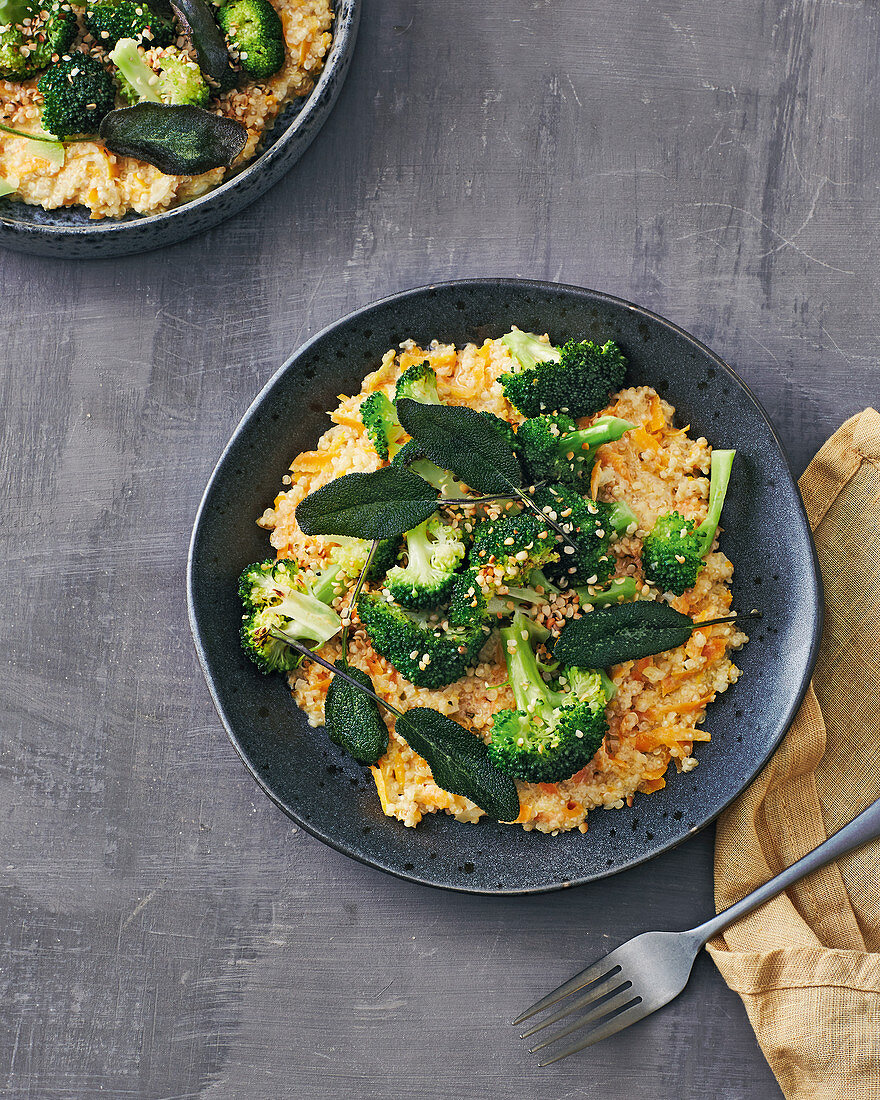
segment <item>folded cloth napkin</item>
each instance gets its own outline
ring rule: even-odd
[[[781,747],[757,779],[719,821],[715,861],[716,907],[724,909],[825,840],[880,795],[880,415],[870,408],[846,422],[813,459],[799,483],[814,534],[825,587],[826,623],[811,687]],[[817,872],[736,924],[708,947],[727,984],[741,996],[764,1053],[788,1100],[880,1100],[880,843],[875,842]]]

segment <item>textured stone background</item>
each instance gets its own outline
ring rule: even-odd
[[[72,263],[2,253],[4,295],[0,419],[0,593],[0,1096],[14,1098],[362,1097],[389,1100],[564,1098],[766,1100],[779,1094],[739,1004],[704,957],[687,992],[664,1012],[582,1056],[540,1072],[506,1022],[535,997],[611,945],[646,927],[685,927],[711,912],[711,829],[663,858],[606,882],[557,895],[494,901],[419,888],[355,864],[300,832],[257,791],[221,730],[197,665],[184,612],[184,554],[199,495],[222,446],[253,396],[294,346],[345,312],[389,292],[445,278],[498,274],[542,277],[608,290],[668,316],[716,349],[757,392],[784,440],[796,475],[842,419],[880,397],[876,371],[880,16],[867,0],[707,3],[696,0],[514,0],[492,5],[365,0],[359,47],[335,113],[303,160],[277,188],[236,220],[180,247],[115,262]]]

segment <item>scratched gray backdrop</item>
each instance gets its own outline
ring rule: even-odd
[[[686,927],[710,911],[712,830],[660,859],[607,882],[560,895],[497,901],[447,894],[396,881],[348,860],[298,830],[257,791],[222,732],[196,662],[184,611],[184,553],[201,489],[227,437],[257,390],[297,344],[343,313],[386,293],[438,279],[491,274],[534,276],[596,287],[645,304],[695,333],[735,366],[770,411],[797,472],[842,419],[880,397],[874,363],[878,341],[880,17],[864,0],[745,0],[733,5],[685,0],[508,0],[493,5],[366,0],[358,51],[335,113],[300,165],[256,207],[204,237],[145,257],[88,264],[3,254],[0,474],[2,478],[0,661],[0,1094],[5,1098],[367,1097],[388,1100],[555,1097],[764,1100],[780,1095],[739,1004],[704,957],[687,992],[666,1011],[580,1057],[539,1072],[506,1022],[536,995],[612,944],[646,927]]]

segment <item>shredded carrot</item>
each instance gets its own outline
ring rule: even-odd
[[[598,489],[601,470],[602,466],[602,461],[600,457],[595,462],[591,473],[590,486],[590,496],[595,500]]]
[[[640,787],[641,793],[653,793],[664,788],[666,785],[666,780],[662,777],[645,781]]]
[[[320,469],[328,463],[332,457],[330,453],[325,451],[311,451],[301,453],[290,468],[295,471],[316,471]]]
[[[649,712],[652,716],[656,714],[659,715],[671,713],[690,713],[698,711],[704,708],[714,697],[715,693],[713,692],[708,695],[690,701],[652,707]]]
[[[359,417],[342,410],[337,410],[331,414],[331,418],[335,423],[357,430],[361,430],[363,426]]]
[[[660,432],[666,423],[659,396],[655,394],[651,400],[651,418],[647,425],[648,429],[652,432]]]
[[[630,441],[639,453],[646,450],[660,451],[660,442],[656,437],[650,434],[642,427],[639,427],[629,433]]]

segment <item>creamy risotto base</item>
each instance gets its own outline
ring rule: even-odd
[[[696,768],[695,745],[711,738],[700,726],[710,702],[740,676],[730,654],[748,641],[734,623],[697,629],[684,647],[614,667],[610,672],[618,691],[606,710],[610,731],[590,764],[564,783],[518,783],[521,811],[515,824],[545,832],[587,829],[587,813],[596,807],[619,808],[666,785],[668,775]],[[279,557],[295,558],[305,567],[315,567],[324,554],[322,538],[306,538],[296,524],[294,509],[303,498],[322,485],[349,472],[375,470],[383,464],[368,442],[357,412],[365,395],[380,390],[393,397],[395,379],[410,365],[428,359],[435,370],[441,401],[488,411],[516,425],[524,419],[505,399],[497,377],[513,368],[509,352],[498,340],[478,346],[432,345],[424,350],[411,342],[387,353],[379,369],[364,379],[360,394],[343,397],[329,418],[335,423],[319,440],[316,449],[299,455],[292,463],[289,484],[260,519]],[[638,517],[638,530],[615,545],[616,575],[642,579],[639,562],[640,543],[661,513],[674,510],[699,522],[707,512],[711,447],[705,438],[691,439],[687,428],[674,425],[675,409],[646,385],[621,390],[603,412],[578,422],[583,427],[605,412],[639,424],[618,442],[602,446],[592,474],[593,495],[604,501],[626,500]],[[412,686],[374,649],[356,619],[349,645],[349,660],[371,676],[377,692],[403,711],[416,706],[433,707],[489,741],[493,712],[515,706],[497,633],[486,642],[479,664],[457,682],[437,690]],[[463,822],[477,822],[483,812],[468,799],[443,791],[433,782],[429,767],[393,729],[393,716],[385,715],[392,729],[389,749],[372,770],[383,811],[412,827],[426,814],[444,811]],[[724,616],[730,609],[732,566],[715,544],[693,589],[668,603],[700,621]],[[316,663],[307,663],[289,676],[294,698],[315,727],[323,725],[323,705],[331,676]],[[322,647],[321,654],[331,662],[341,655],[337,639]],[[661,594],[644,585],[643,596]]]

